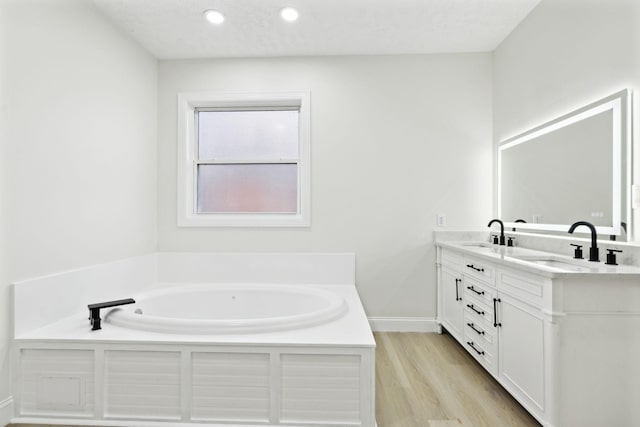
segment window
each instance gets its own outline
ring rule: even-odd
[[[180,94],[178,98],[179,157],[178,164],[178,226],[310,226],[310,174],[309,93],[286,93],[273,94],[224,94],[198,93]]]

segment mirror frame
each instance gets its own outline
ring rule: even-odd
[[[499,143],[497,149],[497,217],[502,219],[502,196],[501,192],[502,184],[502,152],[507,149],[560,129],[603,112],[611,110],[613,119],[612,146],[613,154],[612,199],[612,226],[595,226],[598,234],[621,235],[622,201],[624,197],[627,202],[625,212],[627,223],[631,222],[631,167],[632,163],[631,138],[631,110],[632,94],[630,90],[625,89],[611,95],[513,137],[507,139]],[[553,231],[562,231],[567,232],[571,224],[525,223],[508,222],[503,219],[505,227],[512,227],[524,230]],[[623,165],[622,153],[626,154]],[[576,217],[575,221],[584,220]],[[624,169],[625,177],[621,176]],[[628,223],[628,231],[631,231]]]

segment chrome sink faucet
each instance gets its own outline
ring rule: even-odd
[[[581,226],[585,226],[589,228],[591,233],[591,244],[589,260],[595,262],[599,262],[599,250],[597,246],[597,233],[594,225],[586,221],[578,221],[571,225],[570,230],[569,228],[568,233],[572,234],[577,227]]]
[[[488,227],[491,227],[493,223],[497,222],[498,223],[499,223],[501,228],[499,241],[499,245],[503,246],[505,245],[504,226],[503,222],[499,219],[493,219],[488,223]]]

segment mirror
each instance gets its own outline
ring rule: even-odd
[[[525,230],[538,230],[566,232],[572,223],[579,220],[589,221],[595,225],[598,233],[617,236],[621,240],[626,240],[625,226],[629,219],[630,183],[630,143],[631,127],[630,112],[631,92],[624,90],[502,142],[498,147],[498,216],[507,226]],[[526,223],[514,223],[518,219],[525,219]]]

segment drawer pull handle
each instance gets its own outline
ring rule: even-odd
[[[476,290],[473,286],[469,286],[466,288],[479,295],[484,295],[485,293],[484,291],[480,291]]]
[[[497,303],[502,301],[501,300],[500,298],[495,298],[493,299],[494,317],[494,327],[501,327],[502,325],[497,320]]]
[[[484,355],[485,353],[484,351],[480,350],[477,349],[472,341],[467,342],[467,344],[479,355]]]
[[[463,299],[459,297],[459,293],[458,286],[462,279],[456,278],[455,281],[456,299],[456,301],[460,301]]]
[[[467,304],[467,307],[474,311],[476,313],[480,315],[484,316],[485,312],[482,310],[477,310],[473,304]]]
[[[478,334],[481,335],[485,335],[485,332],[475,327],[474,323],[467,323],[467,327],[468,326]]]
[[[468,264],[467,267],[479,272],[484,272],[484,268],[480,268],[475,266],[472,264]]]

